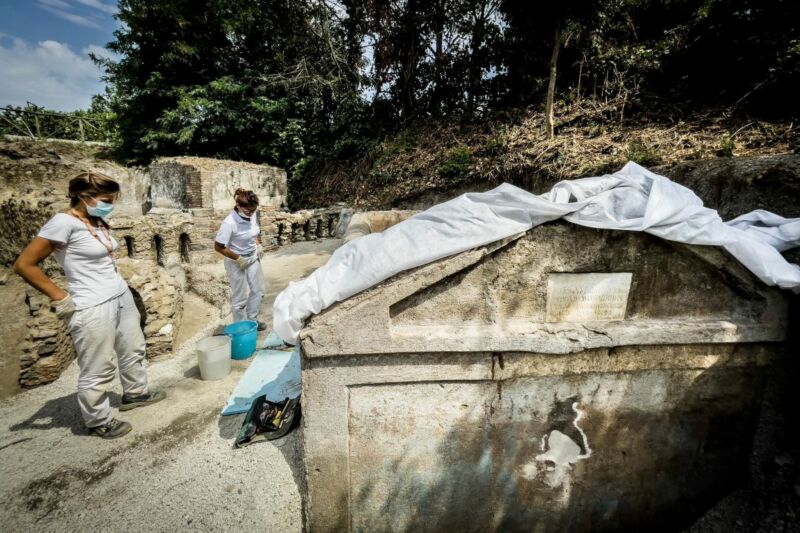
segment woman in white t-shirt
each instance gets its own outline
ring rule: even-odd
[[[116,353],[123,390],[120,412],[163,400],[164,392],[149,392],[146,371],[143,365],[145,354],[145,340],[140,325],[140,316],[128,286],[117,270],[113,252],[119,248],[104,218],[110,215],[120,190],[118,183],[106,176],[96,173],[82,173],[69,182],[70,209],[53,216],[20,255],[14,265],[14,271],[53,301],[57,315],[65,321],[75,346],[80,372],[78,383],[78,401],[84,421],[91,434],[106,438],[122,437],[132,429],[131,425],[112,416],[107,390],[114,378],[116,367],[112,356]],[[68,285],[67,291],[57,286],[37,265],[52,253],[64,271]]]
[[[266,291],[264,277],[260,261],[262,253],[257,212],[259,200],[254,192],[239,188],[234,192],[235,208],[223,221],[215,238],[215,250],[225,257],[224,264],[231,288],[231,302],[233,321],[252,320],[258,322],[258,331],[266,330],[266,323],[257,321],[261,302]]]

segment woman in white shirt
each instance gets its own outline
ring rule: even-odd
[[[14,271],[53,301],[57,315],[65,321],[75,346],[80,372],[78,383],[78,401],[84,421],[91,434],[106,438],[120,437],[132,430],[131,424],[112,417],[107,390],[114,378],[116,367],[113,356],[116,352],[123,391],[120,412],[163,400],[164,392],[149,393],[146,370],[143,365],[145,354],[145,341],[140,324],[140,316],[127,284],[117,271],[114,254],[118,247],[104,218],[110,215],[119,193],[119,184],[107,176],[95,173],[82,173],[69,182],[70,209],[53,216],[20,255],[14,265]],[[37,265],[52,253],[65,272],[68,285],[67,291],[57,286]]]
[[[235,208],[223,221],[215,239],[215,250],[225,257],[224,264],[231,288],[231,302],[233,321],[253,320],[257,322],[259,331],[266,329],[266,323],[258,321],[260,305],[266,291],[264,278],[260,260],[262,254],[257,211],[259,200],[256,193],[240,188],[234,192]]]

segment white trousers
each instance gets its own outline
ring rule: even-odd
[[[264,277],[260,261],[256,261],[245,270],[241,270],[237,262],[226,257],[224,263],[231,288],[231,305],[234,322],[246,320],[257,320],[262,300],[266,291]]]
[[[113,381],[116,368],[114,355],[119,362],[119,372],[124,395],[137,396],[148,392],[147,374],[143,364],[145,356],[145,340],[140,324],[140,315],[136,307],[130,290],[126,290],[123,294],[99,305],[76,311],[69,319],[68,326],[76,351],[80,372],[78,383],[78,401],[85,424],[90,428],[105,424],[112,418],[109,399],[107,393]]]

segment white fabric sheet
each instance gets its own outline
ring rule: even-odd
[[[715,210],[703,207],[701,200],[690,190],[629,161],[622,170],[610,175],[560,182],[548,193],[538,196],[506,183],[486,193],[467,193],[422,212],[384,231],[356,239],[337,249],[327,263],[303,280],[291,283],[275,300],[273,328],[288,344],[295,344],[306,319],[338,301],[344,300],[400,272],[526,231],[537,225],[560,218],[587,227],[647,232],[665,239],[689,244],[722,246],[766,284],[800,292],[800,267],[787,262],[779,252],[800,245],[800,219],[787,219],[763,210],[757,210],[725,223]]]

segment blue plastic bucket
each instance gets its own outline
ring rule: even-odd
[[[249,358],[256,351],[257,333],[258,325],[256,321],[241,321],[230,324],[223,329],[224,334],[231,337],[231,359],[241,360]]]

